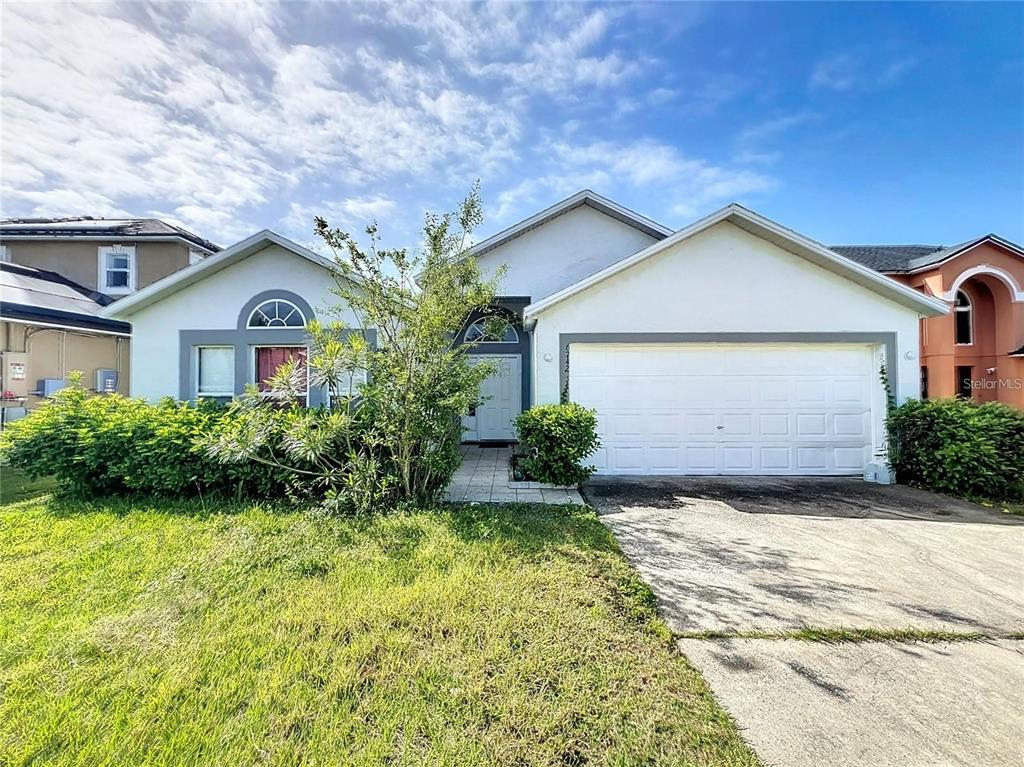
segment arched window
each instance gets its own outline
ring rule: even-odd
[[[480,318],[472,323],[467,329],[465,335],[465,339],[467,343],[517,343],[519,339],[516,329],[510,324],[506,325],[503,336],[498,337],[488,329],[488,318]]]
[[[289,301],[282,299],[272,299],[262,303],[253,310],[248,319],[247,328],[301,328],[306,326],[306,319],[300,309]]]
[[[973,310],[971,302],[969,298],[963,290],[957,292],[955,300],[954,312],[955,316],[955,343],[958,345],[971,345],[973,342]]]

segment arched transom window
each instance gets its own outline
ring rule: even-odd
[[[493,329],[488,327],[488,318],[480,318],[472,323],[467,329],[465,336],[466,343],[517,343],[519,339],[516,329],[510,324],[505,326],[504,332],[500,337],[491,331]]]
[[[955,343],[959,345],[969,345],[973,343],[972,337],[973,313],[971,301],[964,291],[958,291],[955,300]]]
[[[300,309],[291,302],[281,299],[272,299],[262,303],[253,310],[247,322],[247,328],[300,328],[306,326],[306,319]]]

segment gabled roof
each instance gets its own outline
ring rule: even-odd
[[[905,272],[912,261],[945,249],[939,245],[902,245],[894,246],[886,245],[858,246],[831,246],[832,250],[846,257],[878,271],[885,272]]]
[[[576,208],[585,205],[637,229],[659,240],[672,234],[672,230],[624,207],[590,190],[585,189],[476,244],[468,250],[468,255],[477,257],[506,243]]]
[[[85,239],[126,240],[145,239],[156,240],[179,239],[194,247],[209,253],[215,253],[221,249],[218,245],[178,226],[153,218],[136,218],[114,219],[86,217],[59,218],[11,218],[0,220],[0,239]]]
[[[103,318],[99,315],[103,307],[111,302],[112,298],[91,290],[54,272],[12,263],[0,263],[0,315],[7,321],[117,333],[128,335],[131,327],[126,323]]]
[[[849,279],[858,284],[925,315],[934,316],[948,313],[948,306],[944,302],[927,296],[840,254],[815,241],[797,233],[737,204],[733,203],[684,228],[655,244],[526,307],[524,317],[532,316],[669,248],[719,223],[728,222],[771,242],[792,253]]]
[[[183,269],[173,273],[110,305],[103,310],[103,317],[128,317],[146,306],[187,287],[273,245],[277,245],[325,269],[331,269],[335,266],[332,261],[270,230],[263,230],[248,238]]]
[[[993,233],[989,233],[980,237],[951,246],[927,245],[879,246],[832,246],[832,250],[879,271],[890,273],[912,273],[934,267],[976,246],[986,242],[994,244],[1024,257],[1024,248]]]

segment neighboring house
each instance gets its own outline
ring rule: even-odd
[[[981,401],[999,401],[1024,409],[1024,248],[992,234],[954,246],[834,246],[834,250],[951,305],[954,310],[948,315],[925,319],[922,323],[920,361],[923,394],[930,397],[964,396]]]
[[[63,381],[71,370],[81,371],[84,376],[83,385],[96,391],[129,393],[128,367],[130,326],[126,323],[100,317],[99,312],[111,299],[55,273],[17,264],[0,263],[0,337],[3,363],[0,367],[0,389],[5,395],[1,404],[5,408],[33,407],[40,399],[39,381]]]
[[[919,396],[919,322],[948,314],[948,305],[735,204],[674,232],[586,190],[476,245],[472,251],[485,271],[509,267],[497,307],[515,321],[507,335],[480,343],[472,353],[498,358],[501,371],[483,386],[485,400],[466,421],[468,440],[512,440],[512,420],[522,408],[567,397],[597,409],[602,448],[592,459],[602,474],[860,474],[883,449],[887,396],[880,374],[883,363],[896,400]],[[133,323],[132,392],[153,399],[169,394],[183,398],[237,394],[246,382],[258,383],[279,360],[305,353],[300,323],[271,326],[254,311],[266,305],[276,318],[296,308],[304,321],[337,303],[324,259],[272,233],[263,232],[103,309],[103,315]],[[460,337],[486,338],[487,327],[473,317]],[[309,391],[309,404],[323,401],[323,392]]]
[[[188,231],[156,219],[112,219],[77,217],[73,218],[25,218],[0,220],[0,260],[55,272],[81,285],[114,298],[129,294],[218,251],[218,246]]]
[[[185,400],[230,398],[241,393],[247,383],[263,385],[285,359],[303,359],[307,352],[306,324],[315,318],[327,321],[339,319],[354,329],[357,321],[352,311],[340,315],[324,311],[336,309],[340,299],[332,292],[331,261],[270,231],[263,231],[104,308],[104,315],[132,323],[134,342],[132,352],[132,394],[155,401],[166,395]],[[327,392],[308,386],[304,401],[313,407],[326,402]],[[366,331],[371,341],[375,341],[375,332]]]
[[[19,393],[17,399],[4,401],[5,409],[22,404],[21,393],[29,392],[24,402],[28,408],[41,401],[39,394],[52,393],[71,370],[83,371],[85,387],[106,391],[129,391],[126,372],[129,326],[95,317],[101,307],[219,251],[218,246],[190,232],[156,219],[101,219],[78,217],[74,218],[16,218],[0,220],[0,262],[5,263],[2,319],[4,330],[2,390]],[[82,317],[93,317],[83,326]]]

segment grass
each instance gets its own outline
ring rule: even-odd
[[[0,504],[9,503],[52,492],[57,488],[55,478],[47,477],[36,480],[29,479],[22,471],[3,465],[0,469]]]
[[[0,507],[0,761],[6,765],[507,765],[752,765],[758,763],[695,669],[679,654],[646,589],[592,511],[568,507],[467,507],[357,520],[325,519],[294,511],[224,505],[100,503],[75,505],[44,497]]]
[[[829,643],[893,642],[899,643],[916,642],[965,642],[996,638],[981,632],[972,632],[907,628],[892,629],[876,628],[855,628],[806,626],[796,630],[764,631],[716,631],[688,632],[677,634],[677,638],[696,639],[748,639],[793,640]],[[1011,634],[1005,638],[1015,638]]]

